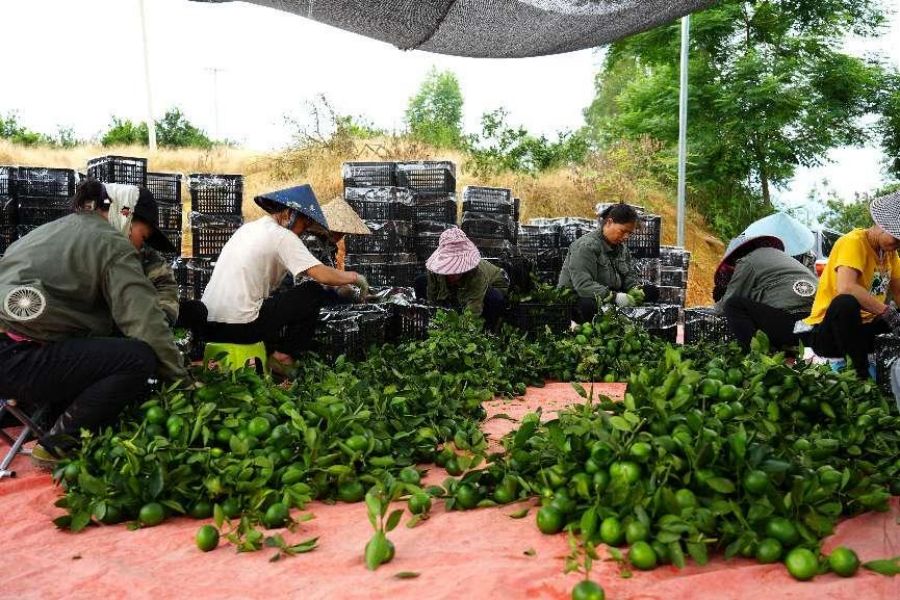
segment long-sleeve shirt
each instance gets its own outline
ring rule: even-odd
[[[735,270],[723,296],[716,305],[720,313],[726,301],[733,297],[743,297],[782,310],[791,314],[808,314],[812,307],[818,283],[815,276],[803,264],[780,250],[773,248],[759,248],[737,261]]]
[[[176,323],[179,313],[179,295],[178,284],[171,265],[158,251],[146,245],[140,250],[140,255],[143,271],[157,291],[160,307],[163,311],[170,326]]]
[[[603,237],[600,228],[574,241],[570,247],[559,277],[558,286],[573,289],[579,297],[588,298],[605,297],[611,292],[624,292],[640,285],[640,279],[633,259],[627,247],[621,244],[617,245],[609,244]]]
[[[446,276],[428,272],[427,283],[427,298],[430,303],[449,305],[466,309],[478,316],[482,315],[485,295],[490,287],[497,289],[505,295],[508,293],[509,281],[504,271],[498,267],[482,259],[478,266],[470,272],[465,274],[455,285],[450,285]]]
[[[39,342],[53,342],[75,337],[109,337],[117,330],[126,336],[146,342],[157,355],[160,375],[165,378],[180,378],[186,375],[182,360],[157,298],[157,292],[144,272],[138,253],[128,239],[96,213],[76,213],[43,225],[11,245],[0,262],[0,289],[4,295],[17,286],[36,287],[46,298],[46,308],[37,318],[25,321],[15,320],[0,308],[0,325],[8,330]]]

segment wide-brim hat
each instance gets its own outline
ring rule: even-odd
[[[323,227],[329,229],[328,222],[322,210],[314,191],[309,184],[303,185],[266,193],[256,197],[254,201],[262,208],[268,211],[267,202],[277,204],[295,210],[311,219]]]
[[[870,205],[870,213],[875,223],[881,227],[886,232],[895,238],[900,239],[900,189],[894,193],[879,197],[873,200]]]
[[[783,212],[778,212],[753,222],[741,233],[748,238],[759,236],[773,236],[780,239],[783,243],[785,253],[792,256],[798,256],[811,250],[815,243],[815,236],[809,228],[797,219]]]
[[[481,256],[478,249],[460,228],[454,227],[444,231],[440,236],[438,247],[426,262],[426,267],[430,272],[440,275],[454,275],[466,273],[477,267],[481,260]]]
[[[364,222],[347,202],[343,198],[337,197],[322,207],[322,211],[328,223],[330,232],[354,235],[371,235],[371,231]]]
[[[784,251],[784,244],[780,238],[770,235],[747,236],[742,234],[733,239],[729,244],[722,259],[717,267],[714,276],[713,298],[716,302],[722,297],[733,275],[737,261],[760,248],[769,247]]]
[[[169,254],[180,253],[180,248],[176,248],[174,244],[160,231],[159,224],[159,211],[157,203],[152,193],[146,188],[140,187],[138,199],[132,211],[133,219],[139,219],[147,224],[151,227],[152,231],[151,235],[146,239],[146,243],[158,251],[164,253]]]

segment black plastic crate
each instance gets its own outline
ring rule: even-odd
[[[667,268],[660,268],[660,276],[659,285],[663,286],[678,287],[684,287],[687,282],[687,274],[683,269],[666,267]]]
[[[392,338],[396,341],[401,342],[415,340],[422,340],[427,338],[429,325],[437,312],[437,307],[420,304],[411,304],[407,305],[393,304]]]
[[[668,326],[670,327],[658,328],[648,328],[647,331],[650,335],[667,342],[674,344],[677,342],[677,333],[678,329],[677,326]]]
[[[237,223],[213,227],[191,227],[192,243],[192,253],[195,258],[217,258],[221,252],[224,246],[234,233],[241,226]]]
[[[14,195],[19,199],[31,197],[45,198],[49,197],[58,198],[70,198],[74,196],[76,184],[76,172],[71,169],[32,167],[19,167],[16,174]]]
[[[642,283],[659,286],[661,279],[661,272],[660,259],[637,259],[635,262],[636,269],[638,273]]]
[[[401,221],[368,221],[367,225],[372,232],[372,235],[350,235],[345,237],[345,249],[348,254],[385,254],[406,253],[414,251],[414,240],[412,227],[409,222]]]
[[[437,249],[441,233],[437,232],[416,232],[414,239],[414,251],[420,261],[426,260]]]
[[[470,239],[479,251],[483,258],[503,258],[516,255],[517,250],[514,244],[508,240],[491,238],[480,238],[472,237]]]
[[[201,258],[194,258],[190,259],[178,259],[177,262],[184,266],[180,270],[181,275],[175,274],[180,287],[182,286],[191,291],[194,299],[200,299],[211,277],[215,264],[214,260]],[[179,272],[173,268],[173,271]]]
[[[349,271],[355,271],[364,275],[370,284],[374,286],[407,287],[412,287],[420,270],[424,271],[417,262],[352,263],[348,261],[344,267]]]
[[[191,198],[191,210],[203,213],[213,213],[235,215],[242,215],[243,189],[243,175],[213,174],[189,174],[189,190]]]
[[[315,339],[317,343],[319,353],[329,360],[333,360],[342,354],[352,359],[363,358],[371,345],[380,346],[385,343],[388,327],[392,317],[392,313],[378,306],[352,305],[351,306],[323,309],[316,327]]]
[[[160,230],[163,235],[172,242],[178,252],[171,257],[173,258],[181,254],[183,233],[181,229],[167,229],[161,228]]]
[[[439,221],[422,220],[414,222],[413,227],[416,236],[423,234],[437,234],[438,236],[448,229],[455,227],[455,223],[450,223]]]
[[[441,196],[439,197],[418,197],[414,199],[412,206],[413,219],[416,223],[422,221],[437,222],[455,224],[457,220],[457,203],[455,197],[449,196]]]
[[[683,248],[675,246],[660,246],[660,263],[662,267],[667,267],[688,269],[690,263],[691,253]]]
[[[15,183],[17,172],[17,167],[11,166],[4,166],[0,165],[0,197],[12,197],[15,191]]]
[[[595,205],[595,214],[599,217],[602,212],[611,206],[620,203],[616,202],[613,203],[609,202],[602,202]],[[639,214],[637,215],[642,215],[645,211],[645,207],[639,205],[627,204],[630,206]]]
[[[160,229],[177,230],[181,230],[183,224],[182,213],[183,208],[181,203],[172,203],[161,201],[157,201],[159,224]]]
[[[175,203],[182,204],[182,178],[181,174],[158,173],[147,173],[147,181],[146,186],[152,193],[157,202]]]
[[[383,264],[410,263],[418,263],[416,254],[412,253],[398,253],[396,254],[345,254],[345,264],[350,265]]]
[[[727,325],[725,318],[710,307],[696,307],[684,309],[684,344],[713,343],[724,343],[732,341],[734,337]]]
[[[686,297],[686,291],[683,287],[665,286],[658,286],[658,291],[659,295],[658,302],[666,304],[674,304],[684,306]]]
[[[559,270],[534,270],[532,272],[535,278],[538,282],[556,286],[559,281]]]
[[[558,226],[550,226],[520,225],[518,229],[517,244],[521,252],[530,252],[546,250],[556,250],[561,247],[560,234],[560,230]]]
[[[384,201],[380,200],[356,199],[346,199],[347,202],[360,218],[366,221],[372,220],[381,221],[397,220],[402,221],[410,221],[413,217],[413,211],[411,203],[393,200]]]
[[[461,224],[461,228],[470,238],[493,239],[503,239],[515,243],[517,234],[518,226],[512,217],[479,213],[463,213]]]
[[[513,326],[531,335],[539,335],[549,328],[552,333],[559,333],[565,331],[570,327],[573,313],[573,304],[546,304],[533,302],[513,304],[510,309],[510,321]]]
[[[16,225],[18,222],[18,206],[16,200],[11,196],[4,196],[0,195],[0,226]]]
[[[394,162],[345,162],[342,166],[342,177],[345,188],[356,187],[391,187],[397,185],[396,166]]]
[[[661,217],[656,215],[641,215],[638,220],[637,226],[633,232],[625,243],[633,257],[638,258],[658,258],[660,254]]]
[[[876,381],[886,394],[892,394],[890,379],[890,373],[892,368],[900,356],[900,339],[892,334],[884,334],[875,337],[875,344],[876,368]]]
[[[615,310],[630,320],[640,325],[646,330],[663,329],[669,328],[677,326],[680,309],[680,306],[668,304],[653,304],[649,303],[638,306],[628,307],[617,307]]]
[[[87,164],[87,175],[102,182],[143,186],[147,185],[147,158],[116,156],[104,156],[90,159]]]
[[[512,191],[508,188],[504,188],[477,186],[466,186],[463,190],[463,201],[478,202],[482,202],[488,204],[512,204],[513,200]]]
[[[10,244],[12,244],[18,237],[18,228],[14,225],[2,225],[0,228],[0,256],[4,255]]]
[[[20,225],[22,224],[16,226],[17,234],[17,239],[21,239],[27,235],[32,231],[38,227],[38,225]]]
[[[48,223],[73,212],[72,202],[69,198],[59,197],[32,197],[27,196],[18,198],[17,207],[17,222],[21,225],[39,226]]]
[[[408,188],[417,194],[437,195],[454,193],[456,188],[456,171],[455,164],[450,161],[419,161],[417,162],[402,162],[396,164],[396,170],[397,186]]]
[[[534,253],[530,253],[522,252],[533,267],[534,271],[550,271],[554,272],[558,275],[562,268],[565,257],[563,250],[542,250]],[[521,246],[518,250],[522,251]]]

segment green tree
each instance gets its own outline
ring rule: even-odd
[[[434,66],[429,72],[416,95],[410,98],[405,115],[407,125],[413,137],[437,147],[450,148],[459,148],[463,146],[462,118],[464,101],[457,77],[450,71],[439,72]]]
[[[885,19],[878,0],[725,0],[692,17],[688,143],[690,154],[688,166],[692,201],[722,234],[731,236],[752,219],[772,210],[772,188],[782,187],[791,180],[797,167],[821,165],[829,148],[866,143],[869,133],[862,117],[883,108],[886,67],[873,59],[861,59],[839,51],[844,35],[877,36]],[[649,135],[666,143],[664,152],[674,153],[678,132],[678,91],[680,30],[672,23],[612,45],[597,83],[597,101],[584,112],[592,138],[602,143],[619,137],[636,138]]]
[[[0,115],[0,139],[5,139],[13,143],[26,146],[45,145],[54,145],[54,140],[48,135],[30,130],[19,122],[18,115],[14,110],[5,116]]]
[[[204,131],[193,125],[182,112],[176,107],[168,110],[163,117],[155,123],[157,142],[162,147],[191,147],[210,148],[214,143]],[[128,145],[149,145],[148,125],[143,121],[136,123],[128,119],[123,119],[113,116],[111,127],[101,138],[101,144],[105,146]]]

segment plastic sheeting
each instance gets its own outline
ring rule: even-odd
[[[389,535],[396,547],[396,559],[374,572],[365,570],[363,548],[372,533],[363,503],[327,505],[312,502],[307,511],[316,516],[293,532],[278,530],[289,543],[319,536],[319,546],[314,552],[270,563],[273,550],[241,555],[225,543],[212,553],[200,553],[192,540],[201,522],[179,517],[156,527],[130,532],[123,526],[93,527],[79,534],[61,533],[50,521],[63,512],[52,505],[59,495],[47,476],[31,469],[26,459],[13,461],[20,477],[0,482],[0,528],[3,532],[2,552],[6,566],[0,596],[25,600],[133,599],[137,600],[179,597],[197,600],[226,598],[389,599],[448,598],[567,599],[581,575],[563,573],[567,545],[565,534],[542,535],[535,526],[532,500],[505,507],[449,512],[436,500],[430,519],[412,529],[401,525]],[[614,561],[595,562],[591,577],[605,588],[607,598],[628,599],[701,600],[783,598],[794,600],[849,599],[894,599],[900,596],[900,580],[862,571],[853,579],[821,574],[810,582],[794,582],[781,564],[763,565],[747,559],[724,560],[717,556],[705,567],[691,564],[681,571],[669,565],[621,579]],[[900,505],[895,497],[888,513],[868,513],[841,523],[822,547],[826,553],[841,544],[855,549],[863,561],[894,556],[900,547]],[[525,398],[485,402],[488,417],[483,426],[492,451],[500,451],[498,439],[518,425],[524,415],[541,407],[543,420],[554,418],[559,409],[582,401],[568,383],[550,383],[543,389],[530,388]],[[591,392],[621,399],[624,384],[586,384]],[[441,469],[429,466],[426,484],[440,484],[448,475]],[[525,507],[531,512],[524,520],[507,516]],[[401,572],[419,573],[418,578],[402,580],[394,576]]]
[[[432,0],[428,1],[386,0],[247,0],[253,3],[289,12],[349,31],[386,42],[405,50],[415,49],[459,56],[505,58],[555,54],[596,47],[674,20],[686,14],[711,6],[713,0]],[[221,2],[229,0],[193,0],[200,2]]]

